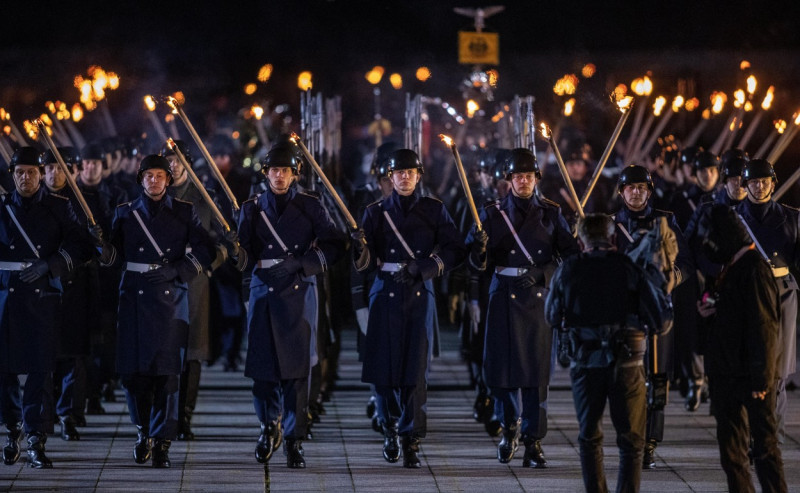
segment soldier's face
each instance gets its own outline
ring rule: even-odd
[[[384,176],[379,179],[379,185],[381,192],[382,197],[385,198],[392,194],[391,193],[393,189],[393,182],[388,176]]]
[[[711,167],[707,168],[704,168],[697,171],[697,182],[699,187],[704,191],[709,191],[713,189],[716,185],[719,179],[719,172],[717,167]]]
[[[143,173],[142,180],[142,185],[146,194],[150,197],[156,199],[160,199],[163,195],[167,186],[168,176],[166,171],[162,169],[148,169]]]
[[[287,193],[295,177],[290,167],[269,167],[267,173],[267,177],[270,183],[271,190],[276,194],[283,194]]]
[[[179,185],[183,183],[187,175],[186,170],[175,155],[166,157],[170,163],[170,167],[175,185]]]
[[[515,196],[526,199],[532,196],[537,181],[535,173],[531,172],[527,173],[513,173],[511,177],[511,184],[512,192]]]
[[[38,166],[28,165],[16,165],[13,174],[15,185],[18,193],[24,197],[29,197],[38,191],[40,185],[41,175]]]
[[[748,180],[746,185],[749,200],[754,203],[764,203],[769,201],[774,190],[775,184],[774,180],[770,177],[763,178],[757,178]]]
[[[60,166],[56,163],[45,164],[45,182],[49,188],[54,189],[61,189],[66,183],[66,176],[61,170]]]
[[[83,160],[82,164],[82,168],[80,172],[80,177],[82,182],[87,185],[96,185],[101,181],[103,173],[102,162],[101,160]]]
[[[747,194],[747,189],[742,186],[742,180],[740,176],[726,178],[725,185],[729,198],[739,201],[743,200]]]
[[[640,211],[645,208],[651,194],[650,190],[647,183],[635,183],[624,186],[621,193],[624,201],[628,208],[633,211]]]
[[[411,168],[413,169],[406,169],[393,171],[390,177],[395,191],[400,195],[405,196],[411,195],[420,179],[420,175],[417,169]]]

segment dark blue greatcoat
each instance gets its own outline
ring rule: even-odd
[[[493,270],[497,267],[527,267],[536,270],[537,284],[524,290],[515,286],[516,277],[503,276],[493,272],[489,292],[490,296],[486,318],[486,330],[484,356],[484,375],[488,386],[498,388],[520,388],[545,387],[549,384],[553,330],[545,321],[544,305],[548,291],[546,273],[554,272],[558,258],[565,258],[578,252],[578,246],[558,205],[551,201],[534,196],[530,200],[530,209],[523,218],[511,194],[498,202],[485,206],[482,215],[483,226],[489,238],[487,246],[487,266]],[[502,215],[501,210],[507,214],[521,241],[533,259],[534,267],[522,251]]]
[[[117,371],[121,374],[176,375],[181,373],[183,356],[187,345],[188,315],[187,282],[210,266],[215,250],[207,232],[202,226],[191,204],[166,195],[159,201],[155,214],[151,214],[148,205],[151,200],[143,194],[134,200],[118,206],[113,219],[111,242],[117,254],[113,264],[125,267],[125,262],[171,265],[179,271],[178,278],[162,283],[151,283],[143,273],[124,270],[120,284],[117,348]],[[165,256],[162,260],[132,212],[136,210]],[[192,247],[191,253],[186,253],[187,245]]]
[[[797,331],[797,299],[798,285],[795,276],[800,266],[800,237],[799,224],[800,214],[798,210],[772,201],[762,205],[756,205],[746,199],[737,205],[736,210],[749,227],[757,242],[768,256],[771,266],[775,268],[788,267],[793,271],[785,276],[776,278],[781,298],[781,323],[777,371],[780,378],[785,378],[796,371]]]
[[[244,376],[258,380],[274,382],[308,377],[310,369],[311,347],[311,323],[306,305],[310,289],[314,288],[315,276],[323,272],[339,259],[344,251],[344,240],[318,198],[298,191],[293,187],[288,191],[289,199],[284,212],[279,216],[276,207],[274,195],[270,190],[242,204],[238,226],[241,247],[246,251],[248,259],[245,269],[253,271],[250,287],[248,318],[248,351]],[[289,255],[299,259],[304,267],[297,274],[279,279],[271,284],[267,282],[264,269],[256,267],[257,260],[285,258]],[[265,213],[288,250],[286,254],[261,216],[261,211]]]
[[[417,385],[420,375],[425,372],[428,362],[432,355],[435,306],[435,297],[432,279],[460,264],[465,256],[465,248],[461,236],[448,212],[439,200],[414,194],[408,213],[404,213],[397,193],[393,192],[391,196],[367,207],[362,221],[370,256],[370,264],[361,272],[367,272],[379,267],[379,263],[408,263],[411,259],[384,216],[387,212],[412,251],[419,267],[422,280],[409,286],[395,282],[390,272],[379,272],[371,288],[368,327],[363,358],[362,381],[382,386],[396,387]],[[439,259],[440,265],[432,255]]]
[[[66,198],[48,194],[41,188],[34,196],[25,200],[15,191],[3,197],[0,209],[0,261],[9,262],[34,261],[36,257],[10,216],[7,207],[11,208],[36,248],[40,258],[48,262],[50,273],[29,285],[19,279],[19,271],[0,270],[0,373],[26,374],[32,372],[53,372],[59,340],[61,283],[59,278],[92,256],[93,246],[77,221],[74,211]]]

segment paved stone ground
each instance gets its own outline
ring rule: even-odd
[[[314,426],[314,438],[304,443],[307,466],[306,470],[288,470],[279,451],[267,466],[257,464],[252,455],[259,428],[253,410],[248,380],[240,373],[223,373],[219,367],[204,368],[199,404],[193,425],[198,437],[194,442],[174,442],[171,451],[172,469],[158,471],[147,465],[136,465],[131,458],[136,431],[129,421],[122,391],[117,391],[117,403],[106,403],[107,415],[87,416],[88,426],[81,429],[82,439],[78,442],[64,442],[54,436],[47,442],[48,454],[56,464],[53,470],[34,470],[27,467],[25,454],[15,466],[0,466],[0,491],[202,491],[217,492],[250,491],[420,491],[503,491],[583,491],[577,447],[577,427],[566,370],[556,371],[549,402],[549,432],[543,443],[550,468],[539,470],[521,468],[521,452],[510,465],[499,464],[495,457],[497,440],[490,438],[472,418],[472,395],[464,365],[459,361],[454,334],[444,332],[444,356],[436,360],[432,369],[429,397],[429,433],[421,448],[422,470],[405,470],[400,463],[388,465],[381,456],[382,438],[371,429],[364,410],[369,391],[359,382],[360,366],[355,358],[353,333],[346,334],[340,372],[341,379],[321,423]],[[657,450],[658,469],[643,472],[642,492],[701,492],[726,491],[725,479],[719,463],[713,418],[708,415],[708,404],[703,404],[697,413],[687,413],[677,392],[670,392],[665,440]],[[787,442],[782,448],[789,490],[800,492],[800,392],[791,392]],[[614,489],[617,471],[613,429],[606,418],[606,472],[610,488]]]

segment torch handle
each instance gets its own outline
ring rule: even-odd
[[[314,169],[326,188],[329,192],[345,217],[348,223],[354,231],[359,228],[355,220],[330,182],[317,162],[311,154],[308,149],[302,141],[299,136],[293,135],[293,141],[301,150],[306,158]]]
[[[212,212],[227,233],[232,229],[206,190],[201,181],[189,164],[177,145],[174,144],[174,140],[168,137],[167,143],[174,152],[182,166],[184,167],[191,181],[199,191],[204,200],[210,208]]]
[[[60,168],[65,175],[68,183],[75,195],[82,209],[86,216],[89,225],[93,227],[96,223],[92,213],[82,193],[78,187],[71,173],[52,139],[48,134],[44,124],[40,119],[36,122],[39,127],[40,133],[48,146],[53,153]]]
[[[767,157],[767,161],[774,165],[779,158],[783,153],[797,133],[799,126],[794,124],[791,128],[787,128],[772,150]]]
[[[581,207],[585,207],[586,204],[600,176],[603,169],[606,164],[615,145],[630,115],[632,107],[624,111],[601,157],[588,185],[583,197],[580,202]]]
[[[746,148],[760,123],[763,117],[764,113],[764,109],[759,109],[750,123],[738,144],[737,147],[743,150]]]
[[[762,143],[762,144],[758,149],[751,159],[763,159],[770,147],[773,143],[779,134],[777,129],[773,128],[773,129],[766,139]]]
[[[234,210],[238,211],[240,207],[236,199],[212,157],[180,105],[175,100],[172,103],[193,139],[198,146],[204,158],[207,162],[214,175],[222,187],[226,195],[231,202]]]
[[[584,219],[585,215],[581,202],[578,197],[567,171],[565,164],[551,133],[548,139],[550,145],[554,153],[555,157],[563,178],[580,217]]]
[[[468,182],[467,178],[461,158],[455,143],[451,144],[451,149],[453,153],[458,172],[459,177],[467,199],[468,204],[478,231],[482,230],[482,225]]]

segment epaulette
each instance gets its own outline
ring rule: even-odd
[[[300,195],[304,195],[310,197],[312,197],[318,200],[321,198],[321,193],[317,191],[308,190],[304,190],[302,191],[298,191],[297,194]]]
[[[667,210],[655,209],[654,207],[653,212],[655,213],[659,213],[667,217],[672,216],[675,214],[672,212]]]
[[[800,209],[796,208],[797,207],[787,205],[782,203],[778,203],[778,205],[782,206],[784,208],[794,212],[800,212]]]
[[[554,201],[543,196],[540,196],[539,199],[543,204],[546,204],[552,207],[560,208],[560,204]]]
[[[483,208],[486,209],[487,209],[494,206],[499,205],[500,201],[496,199],[491,200],[487,201],[483,204]]]
[[[59,194],[53,193],[49,193],[48,196],[59,199],[67,201],[69,201],[69,198],[65,196]]]
[[[129,201],[127,202],[118,204],[117,207],[118,208],[126,206],[128,206],[134,201]]]
[[[193,205],[192,202],[181,199],[179,199],[175,197],[173,197],[173,201],[176,202],[188,205]]]
[[[368,208],[376,206],[380,206],[381,203],[382,205],[383,199],[380,199],[366,206],[366,208]]]
[[[257,194],[245,200],[241,205],[242,206],[244,206],[244,204],[251,202],[255,203],[258,199],[260,195],[261,194]]]

